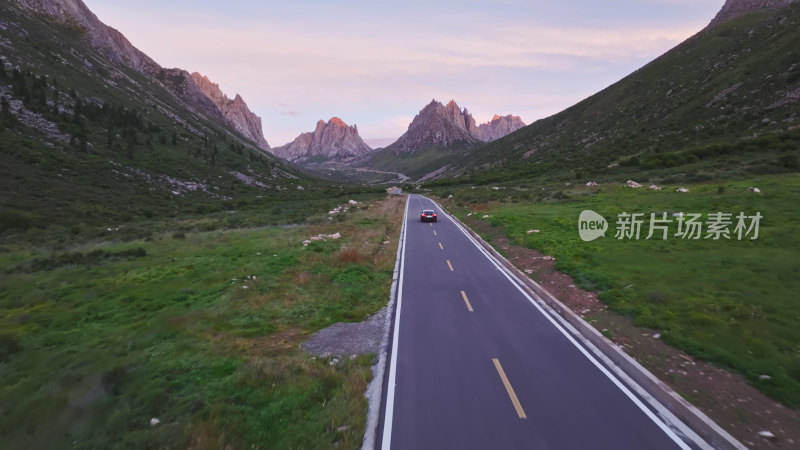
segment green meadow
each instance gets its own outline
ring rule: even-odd
[[[330,221],[320,216],[314,225],[277,226],[160,232],[145,239],[97,241],[54,250],[25,245],[6,245],[0,255],[0,410],[0,439],[11,448],[226,448],[227,444],[239,448],[295,448],[360,447],[366,418],[365,390],[374,354],[339,361],[308,355],[298,346],[313,332],[339,321],[360,321],[384,306],[388,298],[403,204],[400,198],[362,204]],[[308,237],[337,232],[343,237],[301,245]]]
[[[717,363],[741,373],[760,390],[789,406],[800,407],[800,272],[800,178],[796,175],[776,175],[742,181],[687,185],[688,193],[676,192],[677,185],[664,185],[662,190],[624,188],[621,183],[590,188],[583,186],[493,189],[482,187],[443,191],[455,195],[449,202],[467,207],[458,214],[465,215],[472,205],[481,203],[489,207],[481,215],[489,215],[488,221],[501,228],[515,244],[535,249],[556,258],[556,268],[571,275],[579,287],[600,292],[600,298],[614,310],[630,316],[636,325],[657,330],[665,341],[698,357]],[[678,212],[702,214],[702,221],[706,223],[708,213],[731,213],[730,238],[705,239],[708,230],[704,227],[701,239],[683,239],[674,235],[678,230],[677,220],[670,222],[667,240],[658,230],[648,241],[650,213],[660,217]],[[590,242],[581,241],[578,232],[578,214],[587,209],[597,212],[608,221],[609,228],[605,236]],[[615,238],[620,213],[645,213],[640,239]],[[761,213],[757,240],[752,240],[753,232],[741,239],[733,232],[740,212],[748,216]],[[760,188],[761,194],[747,191],[750,186]]]

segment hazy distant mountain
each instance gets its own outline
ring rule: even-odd
[[[191,74],[193,80],[204,94],[215,104],[227,121],[246,137],[250,139],[257,144],[261,148],[265,150],[269,150],[269,145],[263,135],[261,119],[250,110],[245,102],[238,93],[233,100],[229,99],[220,89],[218,84],[211,82],[207,76],[195,72]]]
[[[312,159],[316,162],[320,160],[347,160],[366,155],[373,150],[366,145],[360,136],[356,125],[349,126],[338,117],[333,117],[327,123],[323,120],[318,121],[315,130],[311,132],[303,133],[292,142],[283,146],[271,149],[272,153],[282,158],[299,163]]]
[[[472,135],[478,139],[485,142],[490,142],[503,137],[525,126],[525,124],[519,116],[508,115],[504,116],[494,115],[492,121],[477,126]]]

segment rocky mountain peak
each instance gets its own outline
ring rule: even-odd
[[[465,110],[461,110],[452,99],[446,106],[434,99],[424,107],[412,121],[407,130],[391,147],[395,153],[407,153],[434,147],[447,148],[460,143],[472,143],[477,142],[468,129],[475,127],[474,118]]]
[[[263,135],[261,119],[250,110],[242,97],[237,93],[232,101],[222,91],[217,83],[212,82],[208,77],[197,72],[193,72],[191,77],[196,85],[205,96],[212,101],[222,114],[225,120],[244,136],[254,142],[261,148],[265,150],[269,150],[269,145]]]
[[[525,126],[520,117],[510,115],[504,116],[494,115],[491,122],[477,126],[475,120],[466,108],[461,109],[455,101],[451,99],[446,106],[434,99],[420,111],[409,126],[408,131],[390,146],[396,153],[412,152],[434,147],[447,148],[458,143],[474,143],[478,141],[490,142],[504,136]]]
[[[358,132],[357,125],[349,126],[341,119],[333,116],[329,121],[319,120],[313,132],[303,133],[292,142],[283,146],[271,149],[272,153],[282,158],[295,162],[302,163],[312,158],[347,160],[372,152],[371,148],[364,143]]]
[[[519,116],[508,115],[504,116],[500,116],[495,114],[491,121],[477,126],[473,134],[477,139],[486,142],[490,142],[505,136],[525,126],[526,125]]]
[[[760,10],[769,9],[773,10],[782,8],[797,0],[727,0],[722,7],[706,28],[709,29],[747,13]]]

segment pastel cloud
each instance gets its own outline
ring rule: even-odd
[[[313,128],[317,120],[340,116],[349,124],[357,123],[362,137],[396,137],[403,133],[414,114],[434,97],[445,102],[453,97],[462,107],[466,105],[479,121],[487,121],[494,114],[518,114],[528,123],[558,111],[611,84],[706,26],[723,0],[633,0],[542,2],[511,0],[496,2],[461,1],[456,9],[451,2],[407,1],[389,5],[370,1],[247,2],[242,0],[222,3],[176,1],[168,7],[155,0],[143,0],[135,5],[122,0],[85,0],[101,19],[126,34],[134,44],[164,65],[200,71],[219,84],[227,94],[239,93],[263,120],[265,135],[271,145],[280,145]],[[702,11],[689,20],[683,11]],[[648,8],[660,13],[646,14]]]

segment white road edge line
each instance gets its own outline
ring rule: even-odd
[[[544,310],[540,304],[536,301],[513,279],[513,275],[505,268],[456,221],[451,219],[451,221],[487,258],[497,269],[501,271],[511,284],[527,298],[574,346],[605,375],[669,437],[681,448],[687,450],[692,450],[680,437],[661,420],[632,392],[613,374],[604,366],[590,353],[581,345],[576,341],[574,337],[549,314]],[[439,210],[450,218],[450,214],[439,205]]]
[[[399,337],[399,327],[402,303],[403,279],[406,245],[406,228],[409,206],[411,199],[411,195],[409,195],[406,202],[406,206],[403,218],[402,239],[402,247],[400,255],[400,263],[396,304],[395,311],[395,317],[391,351],[392,352],[389,369],[389,377],[387,385],[387,396],[382,439],[381,449],[386,450],[390,450],[393,419],[393,415],[395,391]]]

